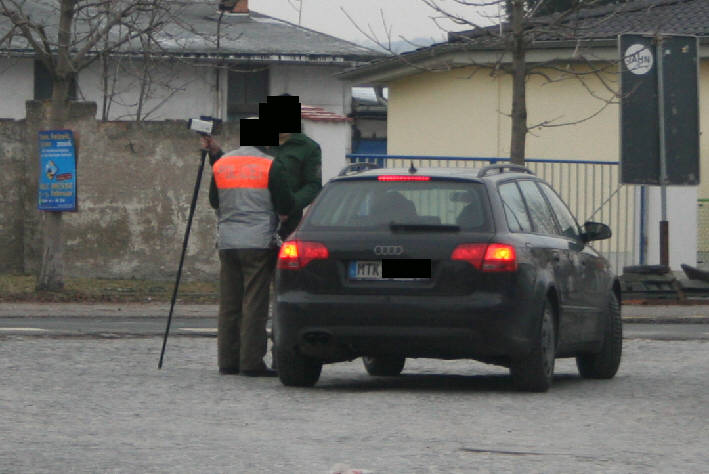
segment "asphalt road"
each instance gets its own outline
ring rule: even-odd
[[[109,316],[31,316],[29,317],[0,317],[0,335],[17,335],[47,337],[152,337],[164,335],[168,317],[152,317],[130,316],[121,317]],[[624,325],[624,337],[630,339],[681,340],[709,340],[709,323],[626,323]],[[216,336],[216,319],[211,317],[174,317],[171,323],[170,332],[171,337],[188,336]]]
[[[505,369],[468,361],[409,360],[402,377],[367,377],[359,360],[325,366],[320,382],[312,389],[284,388],[277,380],[217,375],[215,339],[203,337],[177,337],[170,341],[164,369],[156,370],[161,343],[160,337],[56,338],[0,335],[0,408],[0,473],[136,473],[331,473],[337,464],[376,473],[460,473],[483,472],[555,473],[618,472],[705,472],[709,464],[706,421],[709,417],[709,342],[626,339],[620,371],[613,380],[586,380],[579,378],[573,359],[558,360],[553,389],[544,395],[514,392]]]

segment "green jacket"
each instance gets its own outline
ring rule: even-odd
[[[303,216],[303,209],[313,201],[322,187],[322,176],[321,172],[322,158],[320,146],[314,141],[302,133],[294,133],[285,143],[277,147],[271,148],[271,151],[275,153],[274,165],[279,164],[285,169],[286,178],[294,196],[294,205],[288,219],[281,227],[281,235],[285,237],[296,228]]]

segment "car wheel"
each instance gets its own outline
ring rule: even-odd
[[[538,339],[534,342],[534,347],[526,357],[511,361],[510,372],[513,383],[518,390],[534,392],[545,392],[550,388],[553,376],[556,351],[554,316],[551,304],[547,301],[544,306]]]
[[[405,364],[405,357],[395,356],[374,357],[362,356],[364,366],[369,375],[376,376],[398,376],[402,371]]]
[[[611,293],[608,304],[602,348],[600,352],[593,354],[581,354],[576,357],[576,362],[580,375],[585,378],[602,379],[608,379],[614,377],[619,367],[622,351],[622,321],[620,307],[618,300],[615,294]]]
[[[286,350],[278,348],[276,352],[278,376],[282,384],[286,386],[305,387],[311,387],[315,385],[319,379],[322,368],[322,362],[312,358],[306,357],[293,350]]]

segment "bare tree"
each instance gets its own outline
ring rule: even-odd
[[[504,73],[512,76],[512,106],[509,114],[511,122],[510,158],[513,163],[524,164],[527,133],[537,128],[572,124],[592,117],[588,117],[572,122],[560,123],[557,118],[530,125],[527,116],[526,86],[528,78],[533,75],[540,75],[552,83],[561,79],[549,76],[549,71],[555,71],[564,79],[573,78],[581,82],[586,89],[601,101],[601,106],[592,116],[597,115],[612,103],[617,103],[617,88],[608,83],[604,75],[609,69],[609,64],[597,65],[585,60],[577,49],[574,59],[588,68],[584,73],[561,67],[554,61],[543,63],[529,64],[526,53],[534,46],[534,41],[540,38],[552,38],[570,40],[577,40],[587,24],[582,27],[575,19],[581,9],[608,3],[608,0],[446,0],[419,0],[435,12],[432,18],[441,30],[447,32],[451,41],[463,47],[467,45],[473,50],[478,50],[482,47],[497,52],[496,62],[476,63],[471,60],[469,65],[489,69],[492,74]],[[392,48],[391,28],[381,14],[386,39],[379,38],[371,27],[363,29],[343,10],[350,20],[367,38],[398,57],[409,66],[425,71],[448,70],[455,66],[444,64],[440,66],[420,65],[408,60],[405,55],[397,54]],[[608,93],[606,97],[602,97],[588,87],[587,80],[589,76],[599,79]],[[469,10],[471,14],[456,14],[450,6],[463,7]],[[465,28],[463,32],[449,32],[449,23]],[[611,12],[607,16],[594,20],[595,23],[606,21]]]
[[[19,44],[33,50],[35,57],[48,69],[52,82],[52,93],[48,111],[49,126],[54,129],[64,128],[67,120],[70,86],[79,72],[101,58],[105,59],[139,37],[150,35],[170,20],[170,3],[166,0],[38,0],[31,2],[24,0],[0,0],[0,21],[9,22],[8,32],[0,36],[0,48]],[[41,290],[57,290],[63,288],[63,261],[62,212],[42,212],[41,233],[43,238],[41,265],[36,287]]]

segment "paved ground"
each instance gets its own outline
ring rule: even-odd
[[[709,464],[706,421],[709,417],[709,343],[700,341],[667,342],[640,340],[626,341],[621,371],[613,381],[580,380],[572,360],[558,361],[553,389],[547,394],[514,393],[505,369],[464,361],[439,361],[427,359],[408,361],[403,377],[383,378],[366,376],[359,360],[325,367],[320,383],[312,389],[283,388],[276,379],[253,379],[236,376],[219,376],[215,368],[216,344],[212,338],[174,338],[163,369],[156,370],[161,338],[63,339],[4,337],[0,339],[0,408],[0,473],[124,473],[147,472],[328,474],[337,463],[378,473],[542,472],[546,473],[627,472],[705,472]]]
[[[610,381],[580,380],[573,360],[558,360],[554,386],[548,394],[514,393],[505,369],[467,361],[409,360],[401,378],[367,377],[359,361],[325,366],[320,383],[314,389],[288,389],[276,380],[217,375],[215,340],[202,337],[174,337],[169,343],[163,370],[156,370],[162,341],[155,331],[134,330],[138,338],[60,338],[28,337],[0,331],[0,364],[3,382],[0,386],[0,473],[77,472],[160,472],[329,473],[337,463],[378,473],[557,472],[705,472],[708,464],[706,423],[709,416],[709,342],[709,306],[623,306],[627,335],[619,376]],[[169,304],[0,304],[0,322],[38,322],[61,329],[103,322],[114,327],[164,327]],[[174,330],[210,327],[217,310],[214,305],[177,305]],[[665,341],[669,329],[686,335]]]

